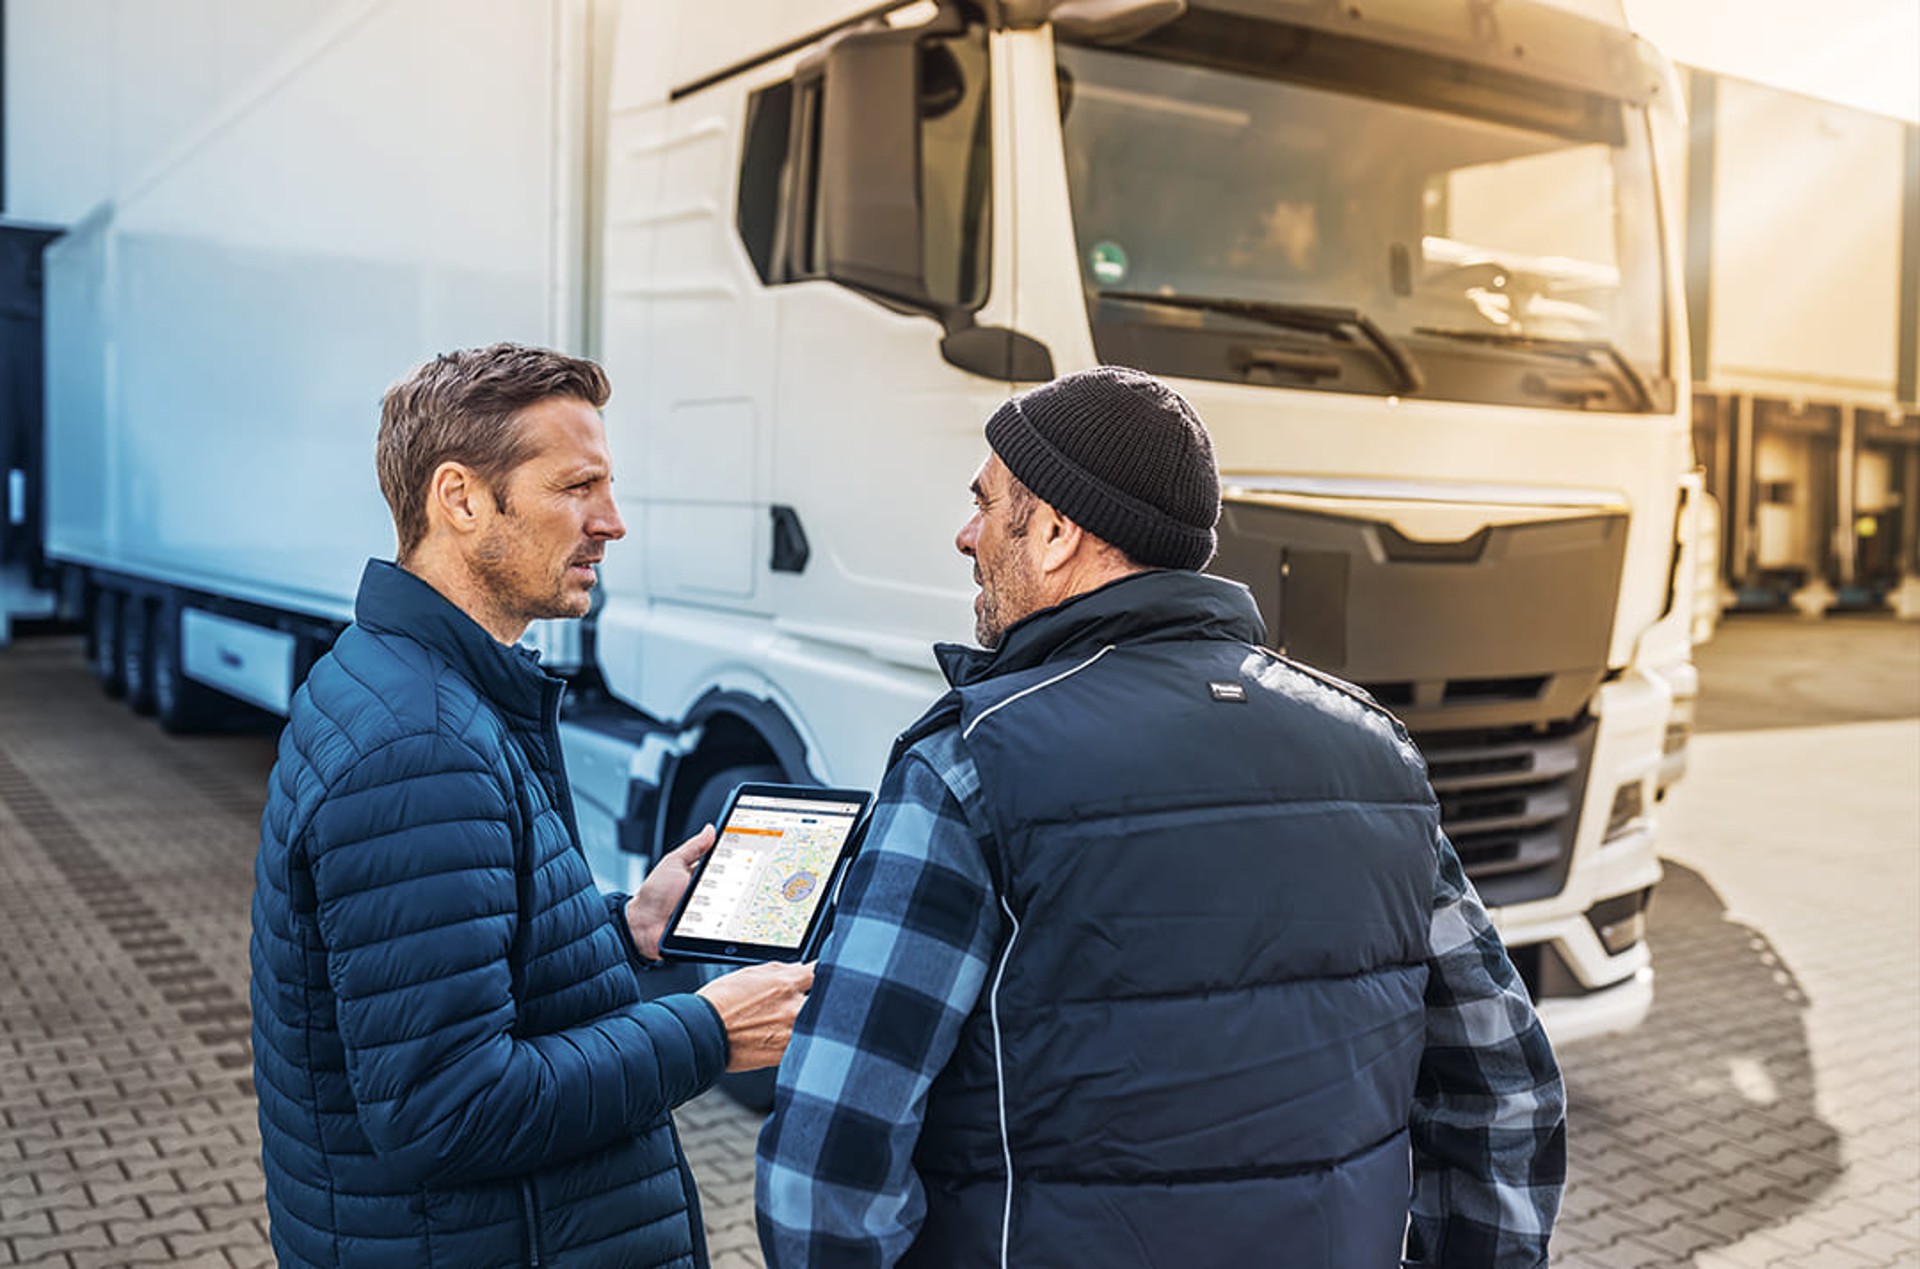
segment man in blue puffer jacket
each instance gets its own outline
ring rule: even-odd
[[[707,1263],[696,1194],[669,1111],[709,1087],[720,1073],[777,1063],[812,973],[804,966],[761,965],[719,978],[694,995],[642,1002],[638,979],[711,831],[673,851],[633,898],[599,892],[581,853],[556,727],[563,685],[516,644],[531,619],[584,615],[605,543],[623,536],[599,411],[610,391],[599,366],[543,350],[499,345],[441,356],[386,394],[377,450],[380,481],[396,522],[399,564],[369,563],[350,626],[295,696],[273,775],[256,872],[252,948],[255,1071],[273,1243],[282,1264],[305,1266],[693,1266]]]

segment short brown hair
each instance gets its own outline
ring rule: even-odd
[[[472,469],[505,507],[499,488],[507,473],[531,456],[517,418],[524,409],[549,398],[579,399],[599,410],[611,394],[606,374],[596,363],[550,350],[500,342],[487,347],[443,353],[385,392],[376,450],[377,477],[394,520],[401,561],[421,543],[427,530],[426,493],[433,472],[444,462],[456,461]]]

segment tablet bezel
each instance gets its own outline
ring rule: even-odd
[[[661,937],[660,952],[665,960],[751,964],[774,961],[791,963],[811,959],[836,901],[842,875],[859,847],[873,803],[873,794],[867,790],[759,782],[742,783],[730,793],[715,823],[717,848],[741,798],[762,796],[814,802],[858,803],[852,828],[838,850],[820,901],[797,948],[695,937],[677,933],[677,926],[704,877],[711,851],[695,865],[695,870]]]

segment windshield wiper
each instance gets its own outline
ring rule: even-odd
[[[1219,313],[1277,327],[1343,337],[1346,330],[1357,330],[1391,368],[1401,395],[1418,393],[1424,386],[1424,377],[1404,347],[1362,311],[1348,307],[1313,305],[1235,298],[1111,290],[1096,292],[1101,299]]]
[[[1527,335],[1509,332],[1433,327],[1417,327],[1414,334],[1555,354],[1574,354],[1590,365],[1596,356],[1611,364],[1620,379],[1630,390],[1629,395],[1640,412],[1651,412],[1656,408],[1650,386],[1638,369],[1612,342],[1602,339],[1580,340]],[[1530,375],[1522,385],[1539,395],[1580,398],[1604,396],[1619,384],[1571,376]]]

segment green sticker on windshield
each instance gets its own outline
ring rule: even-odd
[[[1089,253],[1090,270],[1095,280],[1104,285],[1114,285],[1124,281],[1129,271],[1129,262],[1126,252],[1118,243],[1103,240],[1092,247]]]

